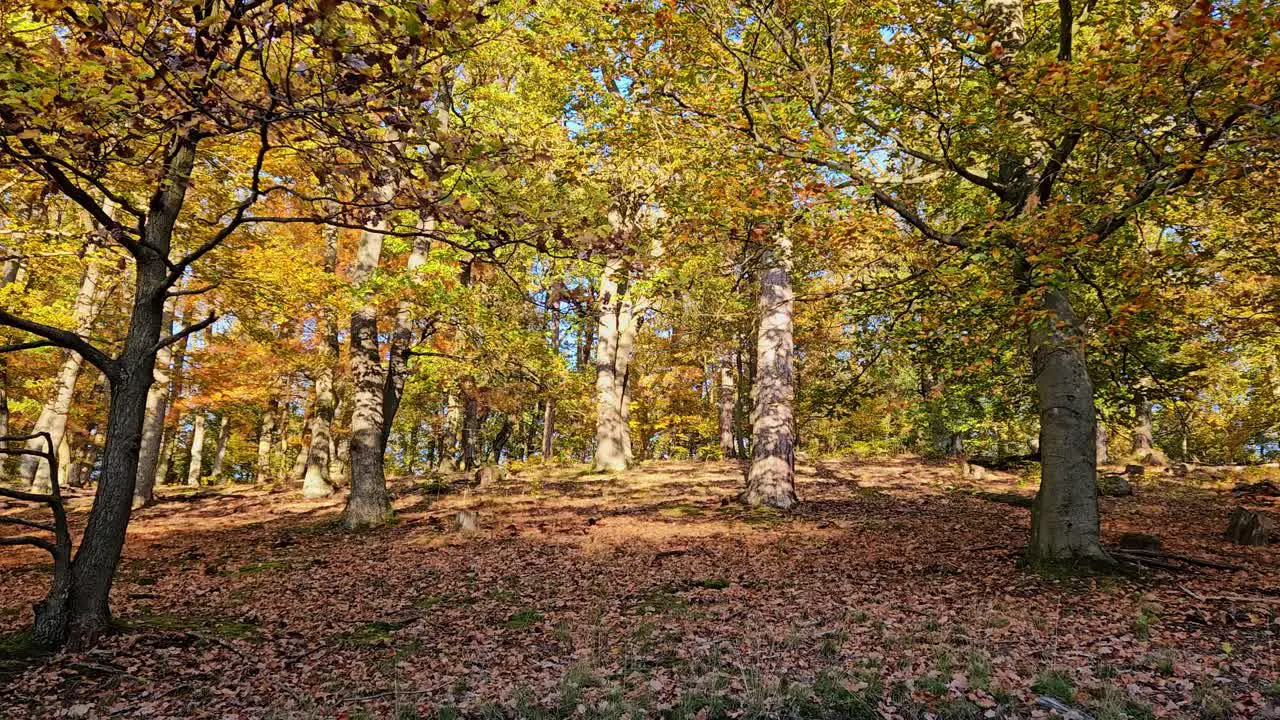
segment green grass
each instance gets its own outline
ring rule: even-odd
[[[1067,703],[1074,702],[1075,690],[1073,681],[1065,670],[1051,669],[1038,674],[1032,684],[1032,689],[1035,693],[1052,697]]]
[[[543,620],[544,616],[539,612],[533,609],[522,609],[509,617],[503,624],[504,628],[520,630],[526,629]]]

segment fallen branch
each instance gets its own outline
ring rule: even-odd
[[[1112,549],[1107,551],[1115,559],[1142,567],[1143,565],[1174,571],[1181,571],[1185,569],[1181,566],[1152,557],[1133,555],[1126,551]]]
[[[1064,703],[1054,698],[1042,695],[1036,697],[1036,705],[1053,710],[1061,714],[1069,720],[1094,720],[1091,716]]]
[[[1189,564],[1217,569],[1238,571],[1246,569],[1242,566],[1224,563],[1172,553],[1162,551],[1127,548],[1120,551],[1126,554],[1175,560]]]
[[[1280,597],[1247,596],[1233,595],[1200,595],[1182,585],[1178,587],[1194,599],[1201,602],[1210,601],[1249,602],[1264,604],[1280,604]]]

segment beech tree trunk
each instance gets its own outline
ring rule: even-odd
[[[413,325],[412,302],[403,299],[398,305],[388,355],[388,363],[382,399],[383,401],[381,443],[385,454],[392,426],[399,410],[405,383],[409,373],[409,362],[413,345]],[[425,235],[415,237],[406,263],[405,272],[412,283],[415,275],[428,259],[431,240]],[[434,229],[436,223],[432,219],[423,221],[421,229],[426,233]]]
[[[478,455],[477,447],[478,447],[481,425],[478,402],[469,390],[463,390],[463,413],[460,443],[461,447],[461,461],[463,469],[468,471],[475,468]]]
[[[619,371],[619,360],[621,353],[621,317],[630,304],[623,300],[618,278],[623,268],[622,259],[608,258],[602,272],[599,284],[599,312],[596,334],[596,384],[597,404],[596,445],[594,469],[599,472],[618,472],[627,468],[628,430],[623,409],[624,377]]]
[[[794,357],[793,328],[794,294],[790,284],[790,239],[782,236],[767,254],[765,271],[761,279],[760,314],[756,355],[756,372],[753,384],[752,430],[753,434],[752,459],[743,501],[752,506],[768,506],[786,510],[798,503],[794,485],[795,449],[794,424]]]
[[[1137,454],[1153,450],[1153,435],[1152,406],[1151,402],[1140,395],[1135,410],[1135,422],[1132,432],[1132,438],[1131,453]]]
[[[544,463],[553,458],[554,450],[555,418],[555,399],[548,396],[544,401],[541,446],[541,456]],[[560,353],[561,336],[560,327],[561,320],[560,311],[560,283],[557,282],[548,295],[550,342],[551,348],[558,357]]]
[[[1101,465],[1109,462],[1109,444],[1110,436],[1104,424],[1099,420],[1095,420],[1096,428],[1095,432],[1096,464]]]
[[[178,404],[183,395],[185,374],[184,370],[189,339],[188,335],[171,347],[172,353],[171,371],[167,374],[171,379],[171,389],[166,388],[167,410],[161,421],[162,428],[158,460],[154,464],[154,477],[150,482],[159,485],[167,482],[173,459],[179,423]],[[175,311],[174,318],[181,326],[183,317]]]
[[[270,479],[271,467],[271,454],[274,443],[274,437],[276,417],[278,410],[278,401],[273,397],[269,402],[261,417],[258,440],[257,458],[255,470],[255,481],[259,483],[265,482]]]
[[[153,384],[148,394],[139,453],[137,476],[134,490],[133,507],[137,509],[153,502],[159,461],[170,399],[171,364],[174,360],[172,348],[166,347],[157,352]],[[161,323],[165,328],[172,329],[174,313],[170,302]]]
[[[224,413],[218,421],[218,431],[213,464],[209,476],[211,483],[220,483],[223,478],[226,450],[230,435],[231,424],[229,416]]]
[[[718,389],[717,398],[719,410],[719,447],[724,458],[734,458],[736,453],[734,426],[737,391],[735,385],[734,364],[732,353],[724,352],[718,364]]]
[[[1092,382],[1088,371],[1077,319],[1064,292],[1055,288],[1045,288],[1042,302],[1043,317],[1036,322],[1030,334],[1034,377],[1036,382],[1040,420],[1039,450],[1042,458],[1042,480],[1033,506],[1030,555],[1034,560],[1061,563],[1083,562],[1108,564],[1110,559],[1101,546],[1096,481],[1096,423]]]
[[[303,481],[303,495],[307,498],[327,497],[334,492],[331,476],[331,467],[333,463],[333,438],[332,429],[336,410],[337,398],[334,389],[335,368],[340,354],[337,320],[333,308],[326,305],[322,310],[321,320],[325,331],[325,337],[321,349],[323,353],[315,382],[315,408],[311,423],[311,439]],[[324,269],[326,275],[331,276],[336,272],[338,243],[338,228],[327,225],[322,231],[326,243]]]
[[[186,484],[191,487],[199,487],[203,469],[203,454],[206,424],[206,419],[203,412],[197,411],[194,415],[192,423],[193,429],[189,457],[189,462],[187,470]]]
[[[364,302],[352,312],[350,320],[350,357],[352,380],[354,388],[350,443],[351,463],[351,486],[342,520],[344,528],[351,529],[383,525],[391,519],[392,513],[383,466],[383,396],[386,378],[380,355],[377,327],[377,308],[373,301],[371,290],[362,288]],[[384,235],[378,231],[387,229],[386,218],[379,218],[373,231],[364,231],[360,235],[351,281],[354,286],[361,287],[368,283],[380,262]],[[392,190],[389,180],[385,180],[380,189],[381,200],[389,200]]]
[[[61,443],[65,433],[76,384],[85,360],[78,354],[69,350],[64,352],[64,358],[54,383],[52,395],[45,404],[31,433],[48,432],[56,446]],[[86,252],[87,265],[73,304],[73,323],[78,334],[85,337],[89,335],[102,298],[100,265],[92,258],[92,253]],[[33,492],[44,494],[51,490],[48,464],[40,456],[24,455],[19,466],[19,475]],[[27,450],[44,450],[42,437],[27,442]],[[62,464],[62,468],[69,468],[69,464]]]

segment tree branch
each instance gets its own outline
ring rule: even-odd
[[[219,317],[211,311],[208,316],[203,320],[193,324],[174,334],[162,339],[152,348],[150,352],[156,352],[212,325]]]
[[[46,339],[52,344],[75,352],[96,367],[114,383],[120,376],[120,364],[78,334],[18,317],[0,308],[0,324],[22,330]]]

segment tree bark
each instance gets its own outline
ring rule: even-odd
[[[406,299],[398,303],[394,326],[389,346],[388,361],[383,398],[381,445],[384,456],[394,420],[399,410],[405,383],[409,373],[409,364],[413,343],[413,324],[412,303]],[[415,280],[415,276],[428,259],[431,239],[425,235],[414,238],[404,271],[412,284]],[[435,228],[434,218],[423,221],[421,229],[428,233]]]
[[[735,386],[734,365],[733,357],[731,352],[725,350],[718,363],[718,383],[717,398],[719,414],[719,446],[723,457],[727,459],[736,457],[736,446],[734,430],[735,410],[737,399],[737,391]]]
[[[321,348],[322,355],[315,383],[315,409],[311,424],[311,444],[307,458],[307,465],[303,480],[303,495],[307,498],[327,497],[334,492],[331,476],[333,441],[332,429],[336,410],[337,398],[334,389],[334,374],[340,351],[336,314],[332,308],[326,305],[322,311],[321,321],[325,329],[325,337]],[[323,230],[326,244],[324,270],[328,277],[336,273],[337,257],[338,229],[327,225]]]
[[[256,482],[261,483],[269,481],[271,473],[271,453],[274,442],[275,423],[278,410],[278,401],[272,397],[262,415],[260,424],[255,475]]]
[[[618,362],[620,351],[620,318],[624,305],[619,279],[624,264],[620,258],[608,258],[599,280],[599,312],[596,334],[596,386],[597,402],[596,445],[594,469],[599,472],[617,472],[627,469],[627,429],[621,405],[623,379],[618,372]]]
[[[149,482],[159,486],[167,482],[173,462],[180,417],[178,404],[184,394],[185,366],[190,336],[186,336],[169,348],[172,352],[171,370],[167,374],[171,378],[170,387],[165,388],[167,410],[161,417],[161,430],[158,460],[153,464],[153,477]],[[174,318],[182,326],[182,316],[175,311]],[[171,329],[171,323],[164,326]]]
[[[381,216],[370,230],[361,232],[351,279],[353,285],[362,289],[362,303],[352,312],[350,320],[350,357],[354,396],[350,443],[351,461],[351,486],[342,520],[343,527],[349,529],[377,526],[390,522],[392,513],[383,466],[383,396],[386,378],[380,355],[377,330],[377,309],[370,290],[366,286],[379,266],[387,220]],[[390,200],[391,188],[389,179],[380,188],[381,199]]]
[[[1045,315],[1034,323],[1030,336],[1040,418],[1039,448],[1042,460],[1042,480],[1033,506],[1030,557],[1038,562],[1071,563],[1082,562],[1108,564],[1111,560],[1100,545],[1100,523],[1097,500],[1095,414],[1092,382],[1088,372],[1078,321],[1064,292],[1056,288],[1043,288],[1041,307]]]
[[[461,461],[463,469],[469,471],[475,468],[478,454],[478,445],[480,437],[481,424],[478,400],[474,396],[470,390],[464,389],[462,393],[463,401],[462,425],[460,442],[461,446]]]
[[[753,384],[752,428],[753,432],[752,459],[743,500],[753,506],[763,505],[786,510],[798,503],[794,482],[795,452],[794,423],[794,358],[793,329],[794,295],[790,282],[791,262],[790,240],[783,235],[766,256],[766,268],[761,280],[760,315],[756,356],[756,373]]]
[[[1152,403],[1140,394],[1135,407],[1135,422],[1132,433],[1131,453],[1136,454],[1142,453],[1152,450],[1153,442]]]
[[[1095,420],[1095,445],[1096,463],[1099,465],[1105,464],[1109,462],[1109,444],[1110,436],[1104,424],[1099,420]]]
[[[229,416],[225,413],[218,419],[218,431],[213,464],[209,476],[211,483],[216,484],[221,482],[223,478],[226,450],[230,435],[231,424]]]
[[[65,354],[50,397],[42,409],[32,433],[48,432],[55,445],[59,445],[64,437],[71,405],[84,360],[79,354],[68,350]],[[85,252],[87,263],[73,305],[73,323],[78,334],[85,337],[89,336],[102,298],[101,268],[90,252]],[[19,466],[19,475],[33,492],[47,494],[51,488],[48,465],[39,456],[25,455]],[[44,440],[37,438],[27,442],[27,450],[40,450]],[[67,463],[62,468],[70,468]]]
[[[157,352],[153,384],[148,394],[139,453],[137,476],[132,504],[135,510],[154,502],[154,487],[157,481],[158,468],[170,399],[171,363],[176,362],[170,347],[166,347]],[[172,330],[174,313],[171,302],[166,308],[162,323],[165,328]]]
[[[191,487],[199,487],[203,469],[203,454],[206,425],[205,414],[201,411],[196,411],[192,423],[193,430],[189,454],[189,462],[187,470],[186,484]]]
[[[174,226],[183,204],[195,158],[196,140],[191,134],[180,134],[166,152],[165,175],[152,198],[136,262],[134,298],[129,327],[118,362],[120,373],[113,379],[104,452],[103,472],[80,544],[73,561],[67,607],[68,644],[73,650],[91,645],[110,626],[109,593],[125,540],[137,471],[138,454],[148,392],[151,387],[170,274],[168,256]]]
[[[561,338],[560,325],[561,321],[560,306],[561,285],[558,281],[549,292],[548,297],[550,345],[554,354],[559,357]],[[555,399],[549,396],[544,401],[541,446],[541,456],[544,463],[552,458],[554,451],[555,419]]]

